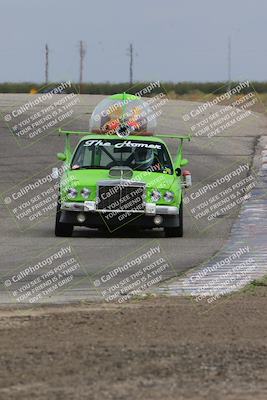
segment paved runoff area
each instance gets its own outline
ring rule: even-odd
[[[226,294],[232,293],[243,288],[248,284],[254,281],[259,280],[267,274],[267,249],[266,244],[267,222],[267,139],[263,137],[260,141],[255,158],[254,167],[257,171],[257,179],[241,208],[239,216],[233,225],[229,239],[221,251],[209,260],[198,267],[186,273],[173,283],[164,286],[158,289],[158,292],[162,292],[166,294],[193,296],[197,302],[205,302],[212,303]]]
[[[60,168],[62,164],[56,159],[56,153],[64,150],[64,138],[58,135],[57,129],[62,127],[74,130],[88,130],[89,119],[94,107],[104,96],[55,94],[44,98],[40,95],[6,94],[0,95],[1,170],[0,175],[0,231],[1,258],[0,263],[0,304],[18,307],[25,305],[34,306],[40,303],[56,304],[84,300],[92,300],[123,303],[135,295],[139,296],[160,286],[160,293],[193,292],[202,300],[208,293],[215,297],[231,290],[235,284],[237,288],[265,272],[264,231],[266,235],[266,191],[267,184],[266,169],[266,144],[262,145],[263,167],[253,162],[255,152],[266,132],[266,119],[263,108],[248,82],[231,94],[215,100],[203,99],[202,103],[170,100],[164,94],[157,99],[158,133],[192,134],[192,140],[184,146],[185,156],[190,162],[187,168],[192,172],[193,186],[187,190],[184,199],[184,222],[185,232],[183,238],[166,238],[161,230],[147,231],[131,231],[127,228],[110,233],[76,227],[72,238],[59,238],[54,236],[54,226],[58,182],[51,170],[56,167]],[[176,142],[168,138],[167,143],[172,154],[176,152]],[[182,276],[181,285],[165,283]],[[229,276],[222,282],[219,277],[230,271]],[[183,275],[192,269],[189,275]]]

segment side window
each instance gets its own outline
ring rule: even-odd
[[[81,165],[83,164],[83,162],[84,148],[80,146],[77,151],[73,159],[73,162],[71,163]]]

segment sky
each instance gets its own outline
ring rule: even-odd
[[[126,52],[132,42],[134,46],[134,81],[193,81],[197,82],[212,81],[226,81],[228,77],[228,39],[230,35],[232,44],[231,79],[239,81],[247,79],[260,81],[267,80],[267,48],[265,41],[267,34],[267,0],[82,0],[0,0],[0,82],[17,82],[21,81],[44,82],[44,52],[45,44],[49,44],[49,81],[71,80],[75,82],[79,81],[79,40],[86,42],[86,54],[84,62],[84,82],[125,82],[129,80],[129,57]]]

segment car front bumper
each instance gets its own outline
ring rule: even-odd
[[[79,226],[96,227],[107,226],[111,231],[113,227],[117,228],[126,224],[132,227],[154,228],[157,227],[175,227],[179,226],[179,208],[175,206],[160,205],[156,205],[153,203],[146,203],[143,210],[96,210],[96,203],[91,201],[86,201],[84,202],[63,202],[61,205],[61,211],[60,222]],[[127,213],[127,217],[123,218]],[[108,217],[112,214],[111,218]]]
[[[109,212],[115,213],[128,212],[149,215],[156,215],[158,214],[163,215],[179,215],[179,208],[175,206],[160,205],[156,205],[153,203],[145,203],[145,207],[144,210],[108,210],[96,209],[96,203],[93,201],[86,201],[84,202],[63,202],[61,205],[61,210],[67,211],[84,212],[111,213]]]

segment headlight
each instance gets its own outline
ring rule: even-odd
[[[68,193],[68,197],[72,199],[76,197],[78,193],[76,189],[74,188],[69,188],[67,192]]]
[[[153,190],[151,194],[151,200],[154,202],[156,202],[160,200],[161,198],[161,193],[157,190]]]
[[[167,202],[172,202],[174,199],[174,193],[169,191],[166,191],[164,195],[164,200]]]
[[[81,191],[81,193],[82,197],[86,199],[90,196],[91,190],[87,188],[83,188]]]

